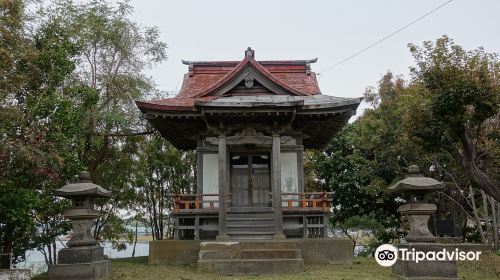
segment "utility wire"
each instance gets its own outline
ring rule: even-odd
[[[400,32],[421,20],[431,14],[450,3],[454,1],[455,0],[450,0],[446,2],[437,7],[409,23],[393,32],[387,35],[381,39],[370,45],[362,49],[348,57],[323,70],[319,72],[318,73],[318,77],[319,76],[332,69],[344,63],[361,54],[371,48],[379,44],[389,38]]]

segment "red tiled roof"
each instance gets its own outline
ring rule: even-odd
[[[308,75],[306,72],[306,64],[304,61],[303,65],[298,65],[297,61],[265,61],[261,62],[255,61],[264,69],[280,82],[303,95],[308,95],[321,94],[316,77],[316,73],[312,72]],[[184,76],[184,80],[180,91],[177,97],[194,97],[213,86],[223,79],[226,75],[234,70],[239,65],[243,63],[226,62],[222,61],[220,62],[214,62],[199,64],[193,63],[192,77],[188,72]]]
[[[247,64],[254,67],[254,69],[261,73],[274,83],[294,95],[312,95],[321,94],[317,81],[315,73],[310,71],[309,66],[310,61],[257,61],[251,56],[246,56],[241,62],[235,61],[190,62],[182,62],[189,65],[189,72],[184,75],[183,83],[179,93],[176,97],[164,99],[156,101],[136,102],[139,108],[158,110],[170,110],[191,111],[195,110],[194,106],[195,100],[202,101],[206,101],[218,98],[214,96],[210,96],[211,93],[229,82],[243,70]]]

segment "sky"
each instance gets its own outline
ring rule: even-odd
[[[350,56],[446,2],[446,0],[421,0],[417,1],[397,0],[305,1],[289,0],[285,1],[261,0],[248,1],[228,0],[195,1],[191,0],[133,0],[129,3],[135,8],[134,19],[143,26],[157,26],[161,33],[161,40],[168,44],[168,60],[148,71],[161,90],[177,92],[181,86],[183,74],[187,72],[187,66],[182,64],[180,60],[242,60],[247,47],[254,49],[256,60],[285,60],[318,58],[318,62],[312,65],[313,72],[319,72]],[[420,44],[424,41],[433,41],[445,34],[467,49],[474,49],[481,46],[489,52],[500,53],[500,0],[455,0],[413,25],[358,56],[322,74],[319,79],[319,85],[323,94],[345,97],[361,97],[366,86],[376,86],[381,77],[389,70],[395,74],[408,75],[413,59],[407,47],[408,43]]]

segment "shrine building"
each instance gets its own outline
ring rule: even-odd
[[[355,113],[362,98],[343,98],[321,94],[316,75],[310,68],[318,59],[301,60],[257,61],[254,50],[247,48],[242,61],[182,61],[188,67],[178,96],[155,101],[138,101],[137,104],[144,116],[160,134],[177,148],[183,150],[195,150],[197,157],[197,182],[195,194],[171,194],[176,206],[173,213],[175,220],[175,239],[213,240],[284,239],[326,237],[328,220],[330,213],[329,202],[331,193],[319,192],[306,192],[304,186],[304,149],[322,149],[342,128]]]

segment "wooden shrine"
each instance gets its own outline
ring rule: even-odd
[[[303,163],[304,149],[322,149],[354,114],[360,102],[361,98],[341,98],[322,94],[311,66],[317,60],[257,61],[254,56],[255,52],[248,48],[242,61],[183,61],[188,67],[180,92],[176,97],[155,101],[138,101],[137,105],[151,125],[156,129],[178,149],[197,150],[197,194],[170,194],[175,203],[175,238],[200,240],[273,239],[325,237],[330,210],[329,205],[331,193],[305,192],[304,187]]]

